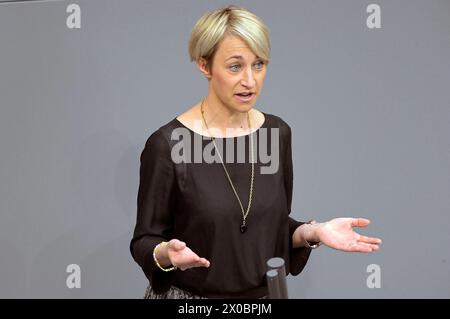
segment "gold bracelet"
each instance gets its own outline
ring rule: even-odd
[[[167,242],[164,241],[156,245],[153,251],[153,258],[156,264],[162,271],[167,272],[172,271],[177,269],[177,267],[175,266],[168,268],[163,268],[159,263],[156,257],[156,252],[157,248],[161,245],[167,245]]]
[[[305,245],[307,248],[314,249],[318,248],[322,243],[320,241],[315,243],[316,244],[311,245],[306,239],[304,239]],[[312,225],[318,223],[315,220],[311,220],[305,223],[306,224]]]

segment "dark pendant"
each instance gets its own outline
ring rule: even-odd
[[[244,224],[243,223],[240,227],[241,234],[242,233],[243,233],[247,230],[247,226]]]

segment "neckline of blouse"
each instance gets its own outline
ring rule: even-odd
[[[260,111],[264,116],[264,120],[261,126],[256,129],[250,133],[236,136],[220,137],[213,137],[216,139],[235,139],[241,137],[246,137],[256,133],[262,128],[266,126],[267,122],[268,122],[267,115],[265,112]],[[173,119],[176,121],[184,127],[195,134],[199,135],[204,138],[209,139],[212,137],[204,135],[203,135],[195,131],[188,127],[183,123],[176,117]]]

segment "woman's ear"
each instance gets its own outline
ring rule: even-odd
[[[197,65],[201,73],[209,80],[211,77],[210,67],[208,64],[208,63],[205,58],[201,57],[197,62]]]

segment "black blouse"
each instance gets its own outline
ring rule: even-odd
[[[267,294],[265,274],[267,260],[273,257],[282,257],[286,263],[286,273],[297,275],[303,270],[312,249],[304,247],[292,248],[292,233],[302,223],[290,218],[293,182],[291,143],[291,130],[288,124],[275,115],[264,113],[265,119],[263,125],[251,134],[256,145],[254,154],[259,154],[260,141],[266,141],[266,153],[275,157],[272,147],[279,144],[279,162],[277,171],[264,175],[260,168],[272,165],[263,158],[255,158],[253,195],[251,208],[246,219],[247,229],[243,234],[240,229],[243,220],[242,211],[220,161],[208,163],[201,157],[201,163],[195,162],[194,153],[195,149],[215,154],[212,140],[197,133],[188,128],[175,118],[154,132],[148,139],[141,155],[140,181],[137,199],[137,221],[130,247],[132,256],[142,268],[156,293],[163,293],[173,285],[196,294],[211,298],[258,298]],[[244,136],[215,139],[245,211],[248,205],[251,171],[249,156],[250,134]],[[155,264],[152,255],[154,247],[159,243],[174,238],[184,241],[194,252],[210,261],[210,268],[193,268],[183,271],[162,272]],[[238,162],[237,151],[240,142],[245,145],[245,162]],[[184,161],[173,161],[171,155],[173,148],[176,154],[184,154]],[[189,139],[176,136],[172,140],[172,131],[189,133]],[[234,152],[227,157],[227,143],[234,143]],[[273,128],[278,129],[279,135],[270,134]],[[276,137],[279,143],[271,143]],[[265,130],[267,139],[262,139]],[[180,151],[181,144],[185,149]]]

